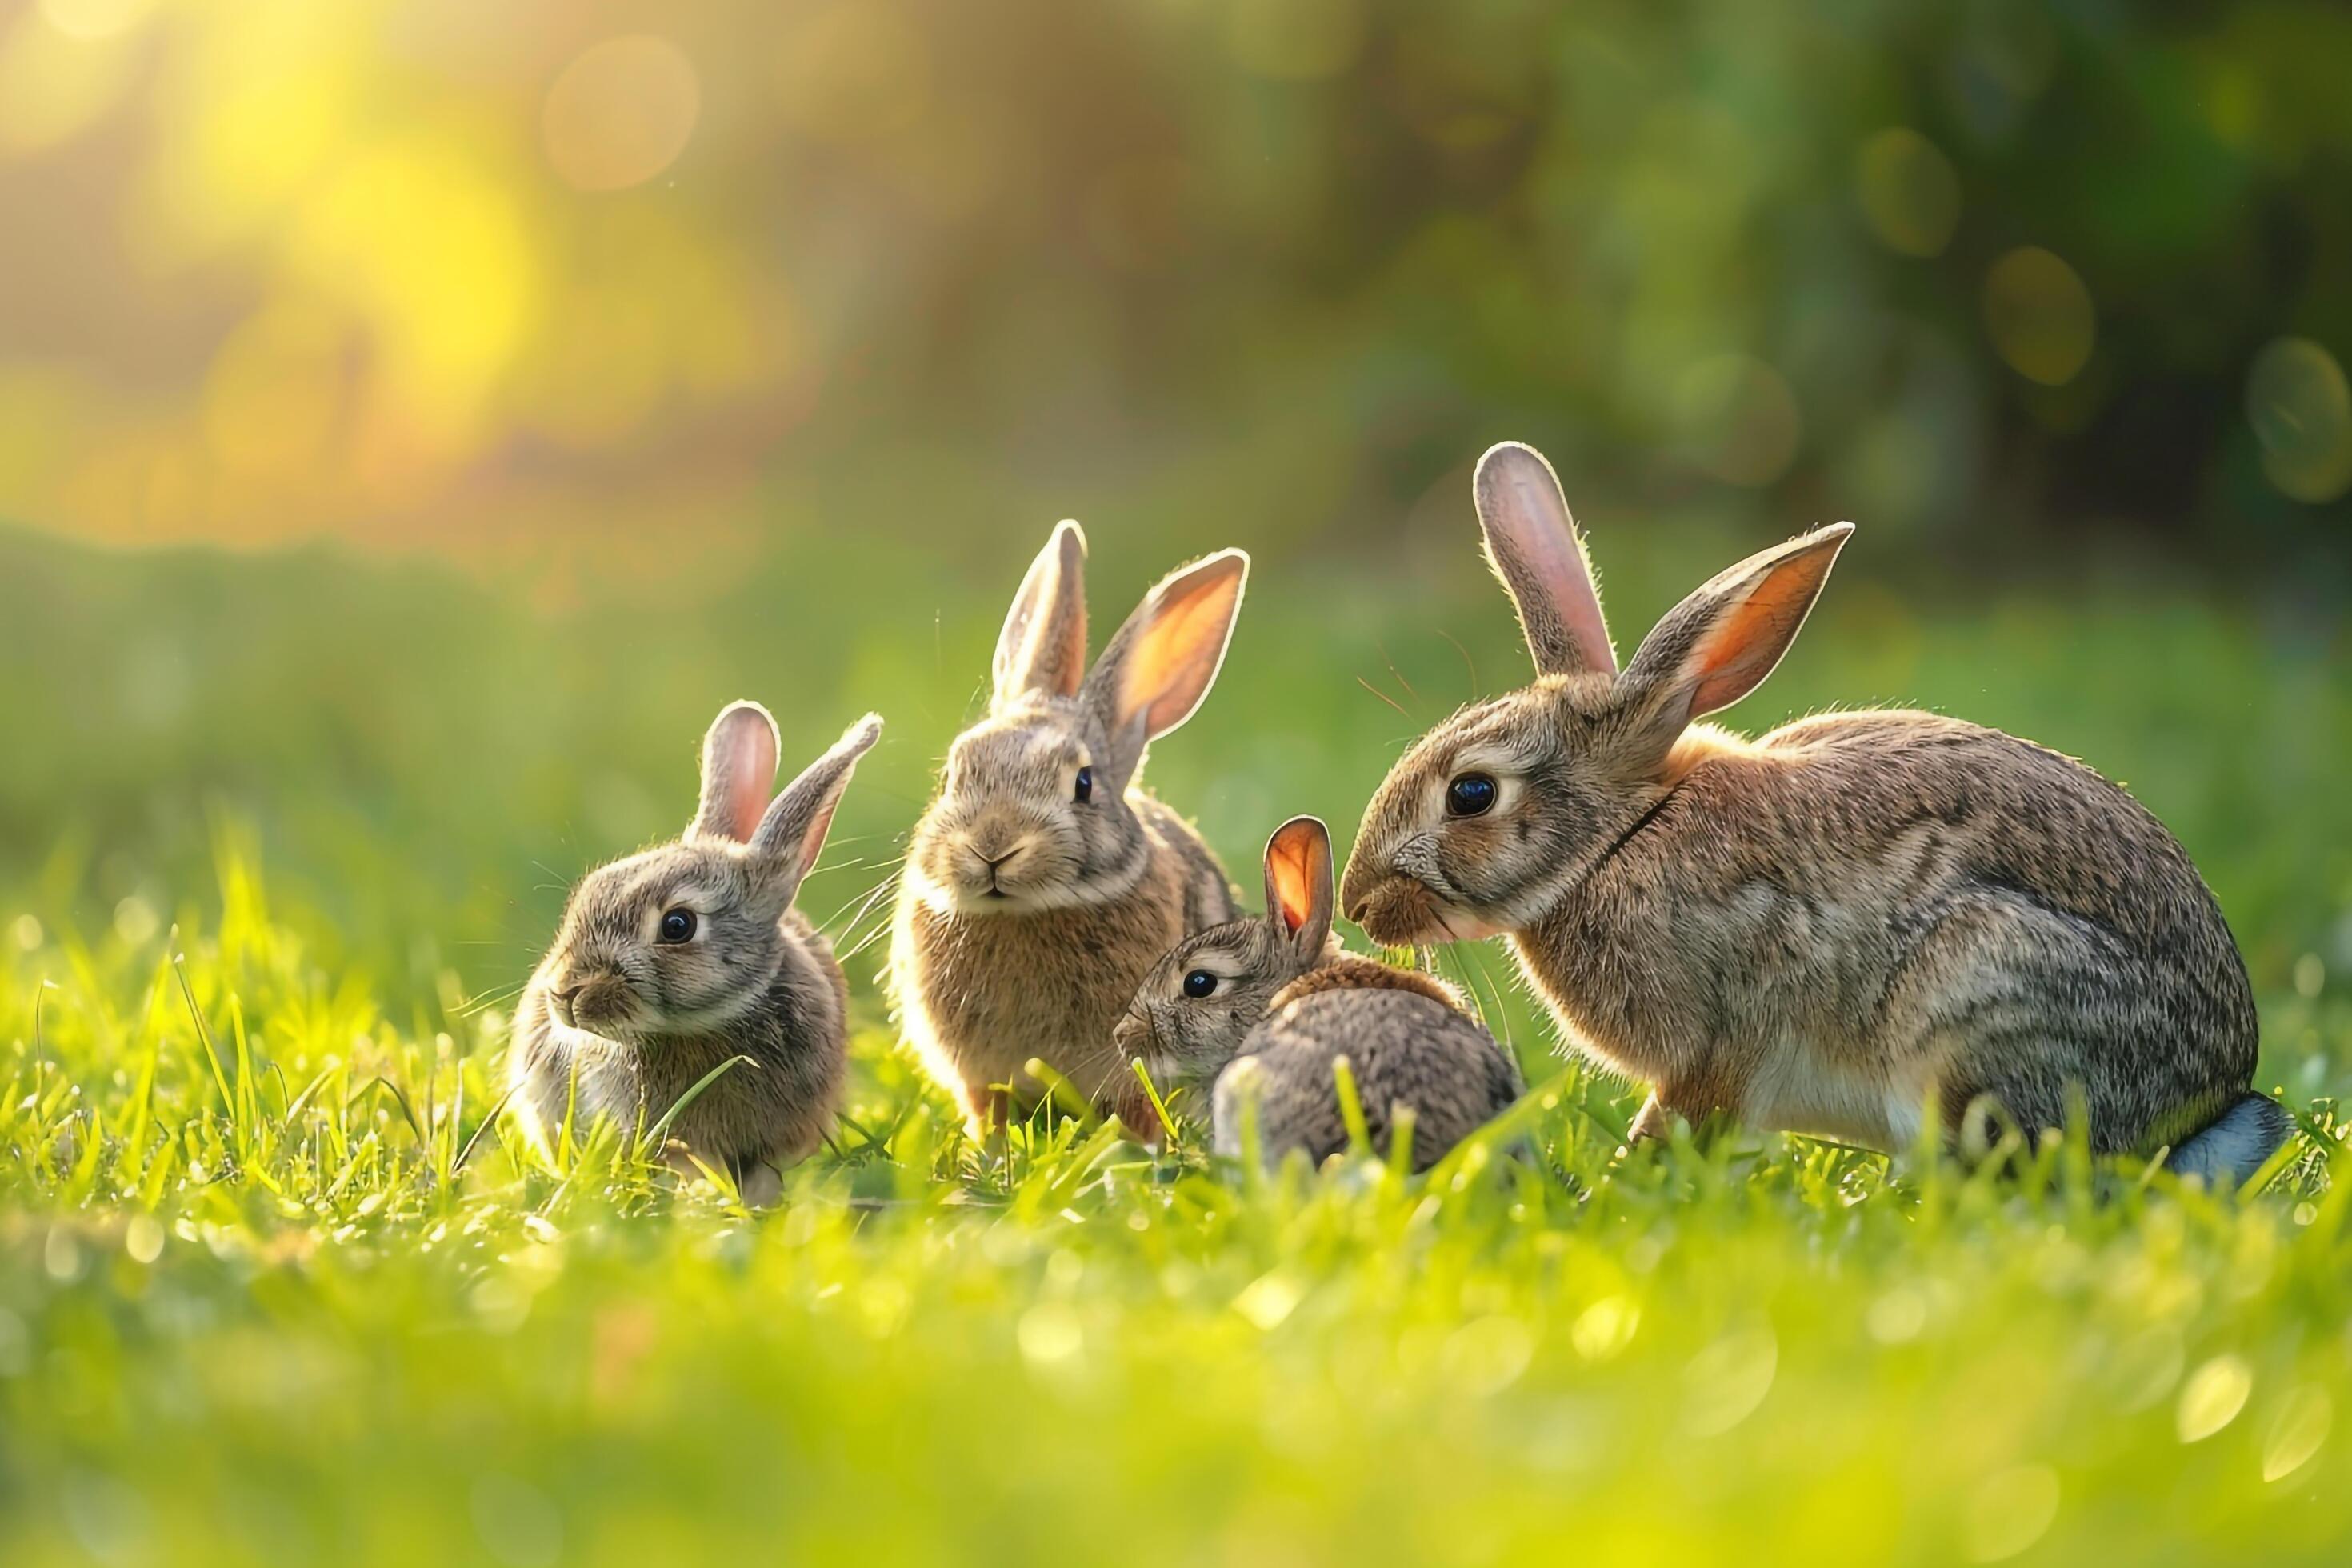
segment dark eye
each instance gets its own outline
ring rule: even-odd
[[[1090,800],[1093,785],[1092,771],[1090,766],[1081,766],[1076,773],[1075,785],[1075,800],[1083,805]]]
[[[1210,972],[1203,970],[1194,970],[1185,975],[1181,985],[1185,995],[1196,999],[1207,997],[1214,992],[1218,984],[1218,977]]]
[[[1452,780],[1446,790],[1446,808],[1449,816],[1465,817],[1482,815],[1492,808],[1498,795],[1498,786],[1491,776],[1482,773],[1465,773]]]
[[[683,943],[692,939],[698,928],[698,918],[692,910],[682,908],[670,910],[663,915],[658,929],[660,941],[665,943]]]

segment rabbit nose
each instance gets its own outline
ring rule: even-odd
[[[1350,921],[1360,925],[1370,907],[1370,900],[1369,897],[1360,897],[1351,903],[1348,910],[1348,918]]]
[[[555,1010],[560,1019],[568,1026],[573,1026],[575,1023],[574,1005],[577,997],[586,988],[581,984],[574,984],[567,987],[551,989],[551,997]]]

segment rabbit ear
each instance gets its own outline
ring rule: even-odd
[[[1267,917],[1281,936],[1299,952],[1311,957],[1321,952],[1332,924],[1334,898],[1331,847],[1326,825],[1313,816],[1303,816],[1285,823],[1269,839],[1265,857]]]
[[[868,714],[846,730],[838,742],[793,781],[768,808],[749,841],[752,852],[778,862],[787,879],[786,902],[818,858],[835,810],[860,758],[876,743],[883,727],[879,715]]]
[[[1839,521],[1755,555],[1720,574],[1668,613],[1644,639],[1627,668],[1621,684],[1633,700],[1656,703],[1655,721],[1664,731],[1667,745],[1689,721],[1731,705],[1760,684],[1783,657],[1819,595],[1853,525]]]
[[[748,841],[761,820],[776,772],[779,746],[776,726],[767,710],[756,701],[735,701],[720,712],[705,735],[701,771],[701,795],[698,815],[687,832],[688,837]]]
[[[993,659],[994,701],[1000,707],[1032,690],[1066,698],[1077,692],[1084,674],[1087,641],[1087,616],[1084,594],[1085,534],[1076,521],[1063,521],[1030,566],[1003,624]]]
[[[1539,453],[1521,443],[1505,442],[1493,447],[1481,458],[1474,478],[1474,494],[1489,563],[1510,595],[1538,675],[1588,672],[1614,675],[1618,668],[1586,552],[1552,468]]]
[[[1244,591],[1250,558],[1241,550],[1224,550],[1171,574],[1153,588],[1106,647],[1086,687],[1111,738],[1110,769],[1121,781],[1131,775],[1150,741],[1175,730],[1195,711],[1213,682],[1223,659]]]

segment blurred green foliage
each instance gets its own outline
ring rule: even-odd
[[[772,486],[954,465],[999,492],[1032,482],[1150,488],[1168,470],[1200,470],[1262,540],[1393,532],[1405,508],[1500,433],[1546,444],[1582,505],[1801,521],[1847,515],[1941,557],[2013,562],[2071,534],[2157,539],[2275,571],[2324,559],[2341,587],[2351,469],[2351,108],[2337,83],[2352,22],[2331,0],[2131,9],[2108,0],[1424,5],[1400,0],[1013,0],[473,5],[461,0],[37,0],[0,25],[0,213],[18,239],[0,263],[0,515],[104,538],[273,540],[323,531],[452,551],[544,574],[551,537],[621,577],[772,533]]]
[[[2345,637],[2352,355],[2352,17],[2326,0],[2131,9],[2111,0],[1547,5],[1381,0],[0,0],[0,1560],[646,1562],[678,1556],[1322,1563],[1390,1558],[2336,1563],[2352,1524],[2341,1093],[2352,1037],[2352,644]],[[1520,681],[1526,657],[1474,547],[1469,463],[1507,435],[1548,449],[1591,536],[1621,647],[1715,569],[1817,520],[1862,527],[1796,651],[1731,721],[1752,731],[1823,706],[1915,702],[2042,740],[2125,781],[2189,846],[2241,937],[2263,1013],[2263,1079],[2317,1116],[2271,1197],[2219,1203],[2058,1148],[2008,1176],[1769,1137],[1612,1163],[1635,1090],[1570,1070],[1489,947],[1448,955],[1539,1083],[1520,1161],[1496,1138],[1421,1184],[1360,1161],[1268,1184],[1065,1124],[983,1159],[894,1041],[858,951],[851,1119],[774,1215],[680,1191],[609,1137],[545,1169],[494,1119],[504,1014],[581,868],[681,827],[709,714],[740,695],[775,708],[792,762],[870,707],[889,718],[803,903],[856,950],[949,738],[975,708],[1003,606],[1054,517],[1087,521],[1097,640],[1177,560],[1241,543],[1257,564],[1224,677],[1149,773],[1243,877],[1276,821],[1314,810],[1340,837],[1402,745],[1460,700]]]

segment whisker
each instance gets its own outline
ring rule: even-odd
[[[528,981],[510,987],[504,987],[467,999],[456,1009],[458,1016],[469,1019],[517,999],[528,990]]]
[[[822,924],[821,929],[830,931],[845,912],[856,905],[856,912],[849,915],[845,930],[854,932],[859,924],[896,887],[899,879],[898,872],[893,871],[859,896],[846,902]]]
[[[1386,694],[1375,687],[1364,677],[1359,674],[1356,678],[1360,686],[1369,692],[1409,720],[1412,717],[1405,709]]]
[[[1383,642],[1376,640],[1376,647],[1390,672],[1398,680],[1409,698],[1417,705],[1421,700],[1418,692],[1397,667]]]
[[[1455,647],[1465,666],[1470,679],[1470,696],[1475,699],[1481,688],[1474,660],[1468,649],[1449,632],[1441,627],[1438,633]]]
[[[845,963],[860,955],[889,931],[894,922],[887,919],[877,921],[866,935],[840,955],[841,961]]]

